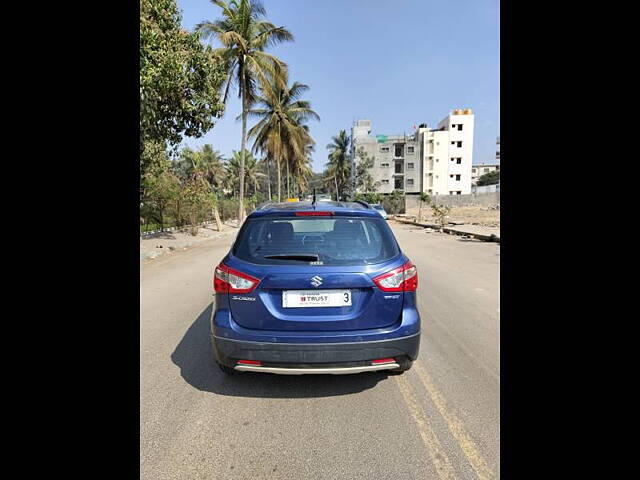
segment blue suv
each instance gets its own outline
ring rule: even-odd
[[[382,370],[401,372],[408,370],[418,355],[420,339],[420,316],[416,305],[417,269],[402,252],[389,226],[379,213],[364,202],[298,202],[268,204],[251,213],[242,226],[230,251],[215,269],[214,277],[215,303],[211,319],[211,336],[215,361],[226,374],[247,371],[287,374],[340,374]]]

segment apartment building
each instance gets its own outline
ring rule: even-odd
[[[477,165],[472,165],[471,176],[472,181],[472,185],[476,185],[478,180],[481,176],[485,174],[493,171],[500,170],[500,164],[475,164]]]
[[[359,161],[356,152],[361,148],[370,156],[374,158],[374,165],[371,171],[374,181],[380,181],[379,193],[391,193],[394,189],[410,194],[425,192],[431,195],[451,195],[471,193],[471,174],[473,146],[474,115],[470,109],[456,109],[439,122],[436,128],[429,128],[426,124],[422,124],[410,135],[371,135],[372,125],[370,120],[357,120],[352,127],[352,154],[355,162]]]

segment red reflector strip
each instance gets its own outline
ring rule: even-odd
[[[300,211],[295,213],[296,216],[332,216],[334,212],[324,211]]]
[[[246,365],[254,365],[259,366],[261,365],[261,361],[251,360],[240,360],[236,363]]]
[[[395,359],[393,358],[385,358],[381,359],[374,360],[370,363],[374,364],[378,364],[391,363],[395,362]]]

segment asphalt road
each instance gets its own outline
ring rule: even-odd
[[[283,376],[249,373],[227,378],[211,362],[208,322],[211,310],[213,268],[226,253],[234,236],[211,241],[175,255],[162,257],[141,266],[140,466],[142,479],[424,479],[449,479],[498,478],[500,441],[499,364],[499,244],[469,240],[390,222],[402,249],[419,268],[419,297],[423,327],[420,357],[409,372],[398,376],[378,372],[339,376]]]

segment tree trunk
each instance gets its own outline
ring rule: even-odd
[[[287,159],[286,163],[287,171],[287,198],[291,198],[290,189],[290,171],[289,162]]]
[[[278,202],[281,202],[281,163],[279,158],[277,161],[277,168],[278,194]]]
[[[267,172],[268,198],[268,202],[272,201],[271,188],[270,166],[270,161],[269,156],[266,157],[267,165]]]
[[[241,87],[242,105],[242,135],[241,146],[239,182],[239,198],[238,221],[238,228],[242,224],[244,217],[244,204],[243,206],[244,188],[245,162],[246,133],[247,103],[245,85],[245,65],[241,65],[242,71],[240,89]]]
[[[335,184],[336,190],[336,201],[339,201],[339,192],[338,188],[337,177],[334,177]]]
[[[222,229],[222,224],[218,209],[216,205],[213,209],[213,213],[217,228],[218,231],[220,232]]]
[[[421,214],[422,206],[422,201],[420,201],[419,210],[418,218],[418,222],[421,222],[422,218]]]

